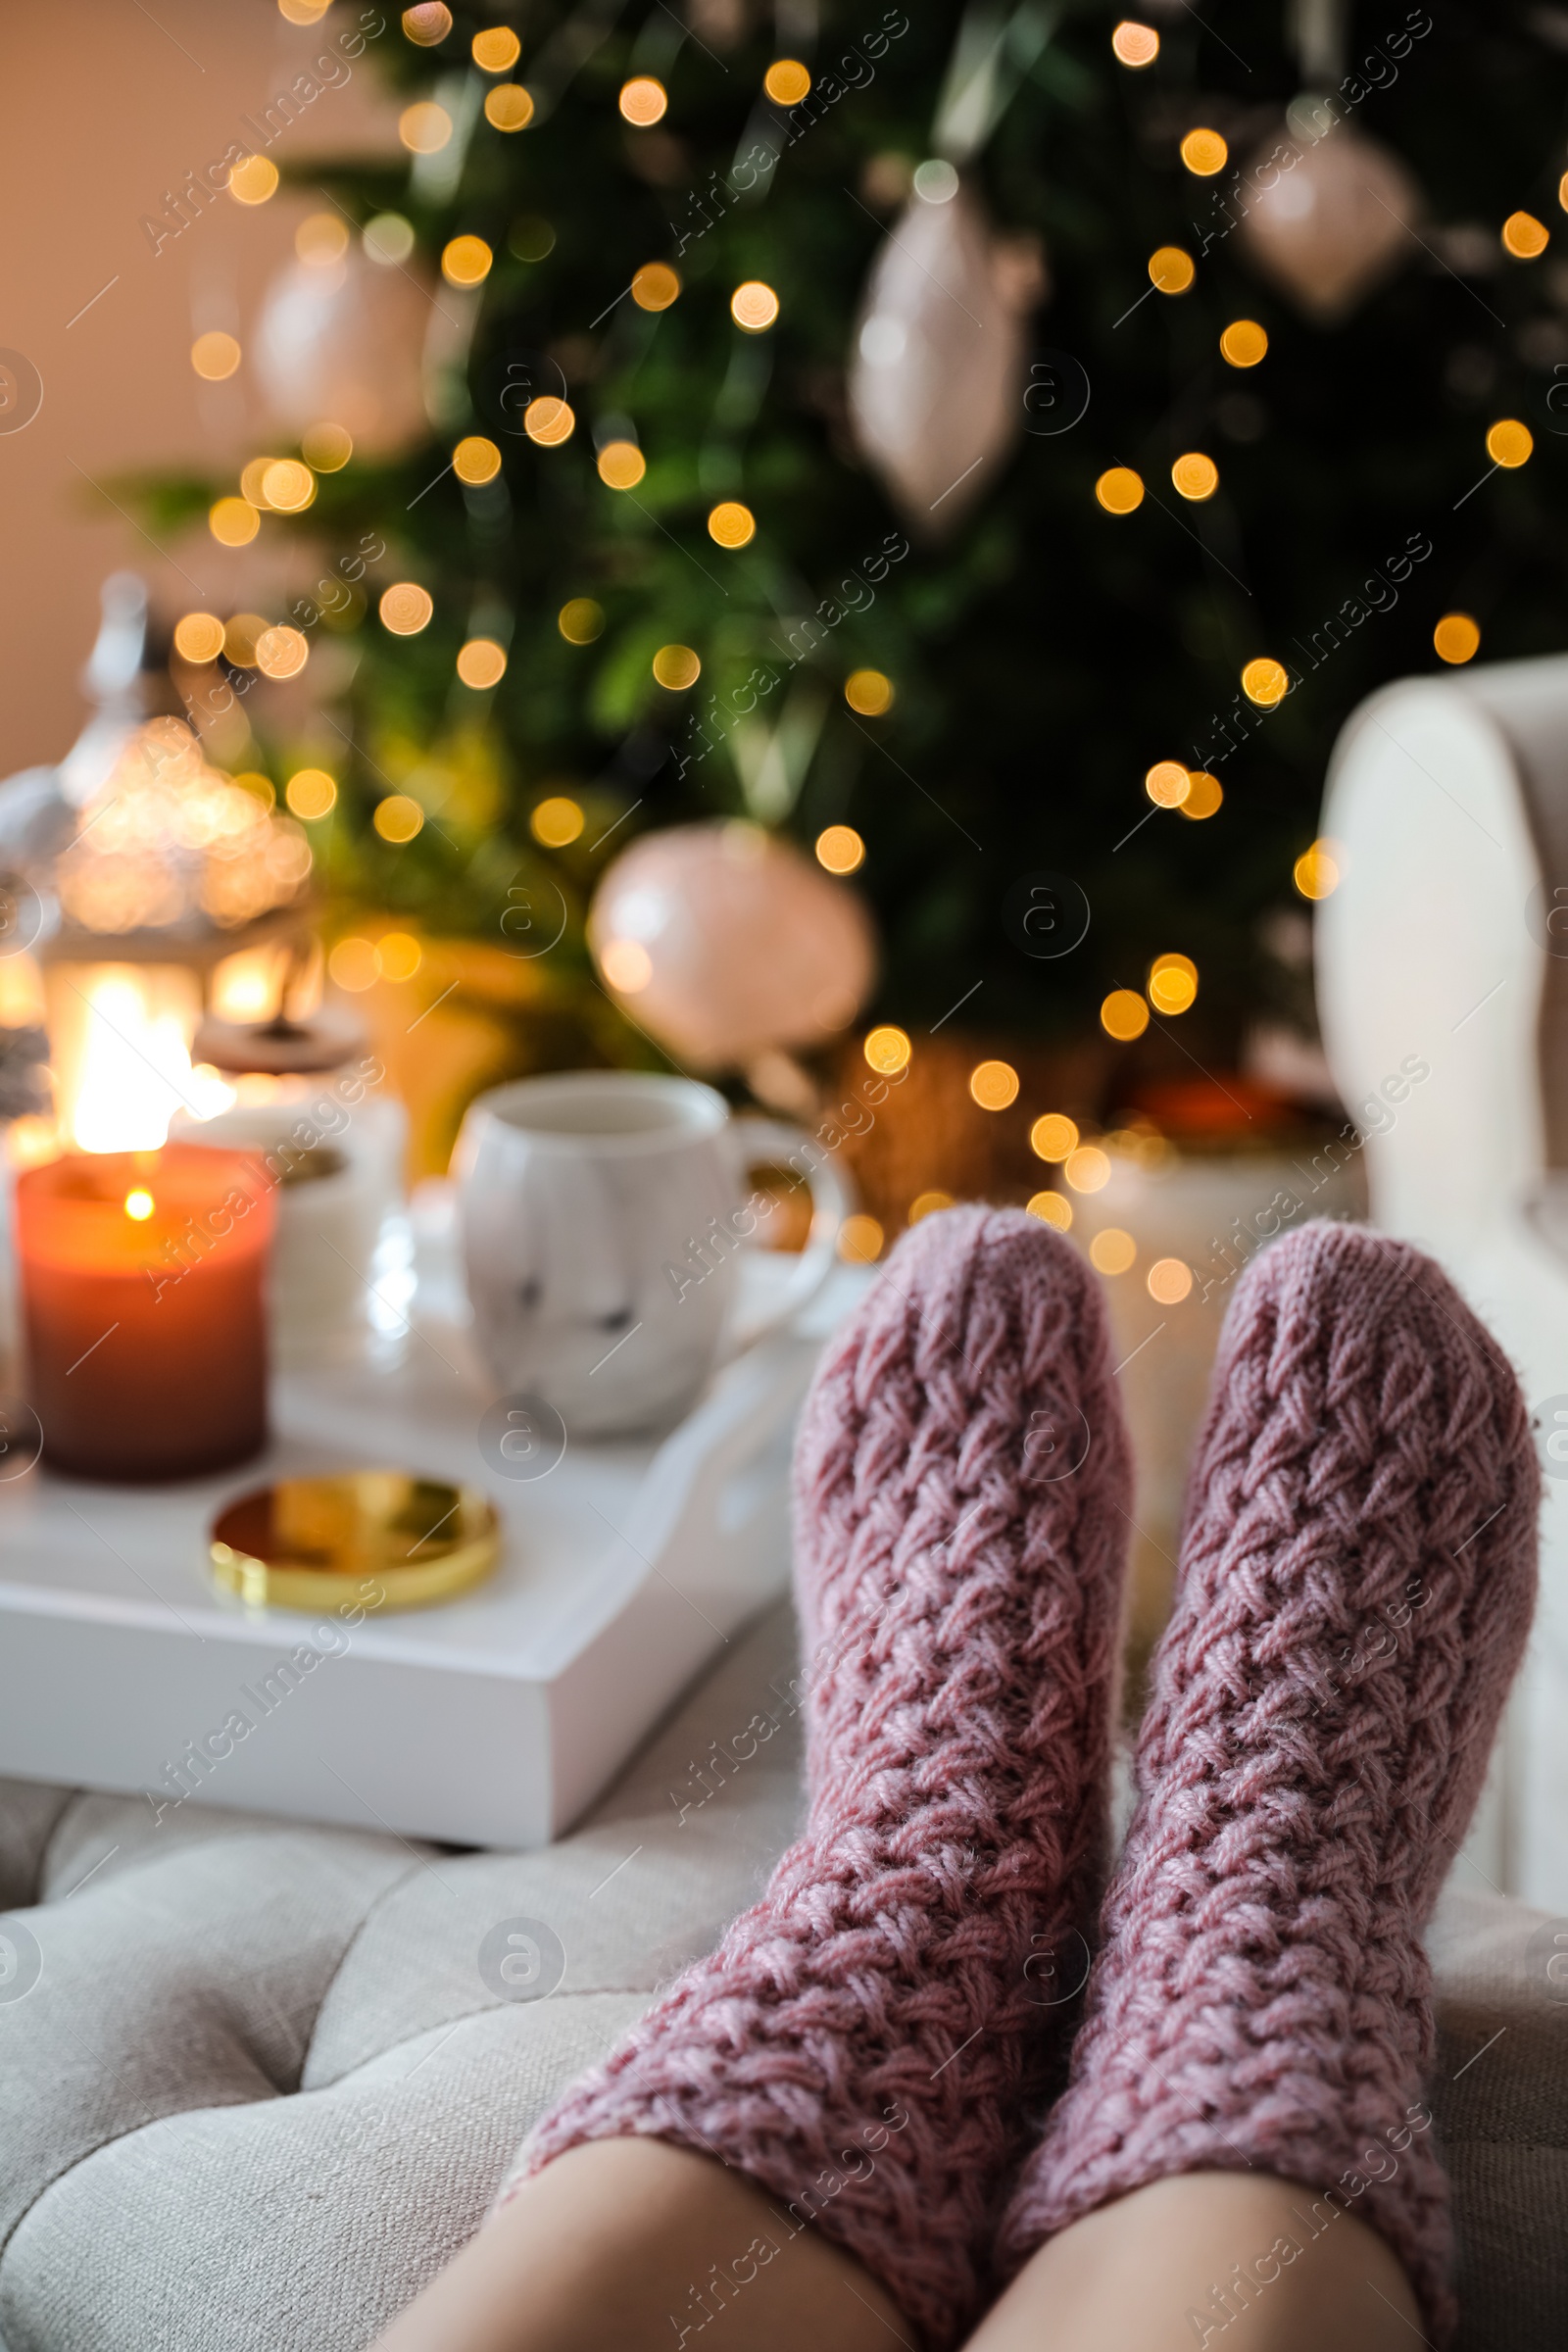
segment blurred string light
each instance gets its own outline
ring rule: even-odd
[[[1108,1035],[1119,1042],[1132,1042],[1143,1034],[1149,1023],[1150,1007],[1140,992],[1118,988],[1105,997],[1101,1007],[1100,1018],[1102,1027]]]
[[[844,823],[827,826],[817,837],[814,846],[815,857],[825,870],[835,875],[844,876],[858,870],[865,858],[865,844],[858,832]]]
[[[530,831],[541,846],[552,849],[564,848],[579,838],[585,827],[584,811],[578,802],[568,796],[557,795],[543,800],[533,808],[529,819]]]
[[[1178,457],[1171,467],[1172,482],[1179,495],[1190,502],[1200,503],[1212,497],[1219,484],[1218,468],[1210,457],[1199,452],[1188,452]]]
[[[1504,221],[1500,233],[1500,240],[1506,252],[1516,260],[1533,260],[1539,258],[1545,250],[1549,242],[1549,231],[1540,220],[1525,211],[1516,211]]]
[[[266,629],[256,642],[256,663],[265,676],[275,681],[283,681],[298,675],[304,668],[309,659],[310,645],[302,631],[282,624]]]
[[[494,26],[480,31],[472,37],[471,54],[476,65],[486,73],[497,74],[509,71],[516,62],[520,54],[520,42],[514,30],[508,26]]]
[[[1480,648],[1481,632],[1475,619],[1468,613],[1455,612],[1445,614],[1439,619],[1434,630],[1434,646],[1439,658],[1448,664],[1461,664],[1471,660]]]
[[[265,477],[269,470],[278,460],[273,455],[263,455],[248,462],[241,471],[240,488],[242,498],[258,509],[266,509],[270,506],[264,487]]]
[[[707,525],[710,535],[717,545],[728,550],[737,550],[749,544],[756,534],[756,519],[751,510],[739,501],[724,501],[715,506],[709,514]]]
[[[978,1064],[970,1073],[968,1088],[971,1098],[981,1109],[996,1112],[1007,1108],[1016,1100],[1020,1087],[1018,1073],[1010,1064],[999,1059],[988,1059]]]
[[[255,668],[257,643],[269,625],[261,615],[247,612],[236,612],[225,624],[223,646],[225,658],[236,667]]]
[[[432,47],[444,40],[452,30],[453,19],[451,10],[443,0],[416,0],[416,4],[406,9],[402,15],[402,28],[406,38],[418,47]]]
[[[1151,1298],[1160,1304],[1173,1305],[1182,1302],[1191,1293],[1193,1286],[1193,1274],[1189,1265],[1179,1258],[1166,1257],[1157,1260],[1151,1267],[1146,1278],[1146,1287]]]
[[[492,88],[485,97],[483,112],[492,126],[505,133],[515,133],[526,127],[534,119],[535,105],[532,95],[523,85],[513,83],[503,83]]]
[[[336,265],[347,251],[349,236],[348,227],[340,217],[331,213],[318,213],[310,216],[300,223],[295,232],[295,250],[300,261],[310,267],[326,268]]]
[[[1072,1204],[1062,1194],[1048,1190],[1035,1193],[1026,1203],[1027,1212],[1063,1233],[1070,1229],[1073,1217]]]
[[[499,683],[508,665],[508,655],[499,642],[491,638],[481,637],[466,641],[455,660],[459,680],[474,691],[488,690]]]
[[[1264,327],[1249,318],[1230,322],[1221,333],[1219,345],[1222,357],[1233,368],[1248,368],[1258,365],[1266,355],[1268,348],[1268,337]]]
[[[868,1065],[881,1075],[893,1075],[909,1065],[912,1054],[911,1041],[904,1030],[894,1025],[881,1025],[872,1029],[863,1041],[862,1054]]]
[[[1190,255],[1182,248],[1173,245],[1159,247],[1151,257],[1148,267],[1151,281],[1161,293],[1171,296],[1185,294],[1192,286],[1196,277],[1196,267]]]
[[[649,127],[661,121],[666,112],[668,100],[664,86],[656,76],[640,75],[627,80],[620,89],[618,100],[619,112],[625,121],[634,127]]]
[[[260,526],[260,515],[256,508],[242,497],[228,496],[217,501],[209,511],[209,527],[213,537],[221,545],[231,547],[245,546],[255,538]]]
[[[307,821],[318,821],[331,812],[338,797],[336,781],[323,769],[308,767],[298,771],[286,781],[284,797],[289,810],[297,817]]]
[[[597,467],[601,480],[612,489],[624,492],[634,488],[643,478],[646,471],[646,462],[636,442],[618,439],[608,442],[598,455]]]
[[[1489,428],[1486,438],[1486,446],[1489,455],[1497,466],[1510,469],[1522,466],[1531,456],[1534,446],[1533,434],[1525,423],[1515,418],[1501,418]]]
[[[405,982],[416,976],[423,960],[421,945],[412,933],[394,931],[382,935],[376,945],[380,977],[395,983]]]
[[[1321,837],[1295,860],[1293,871],[1294,885],[1302,897],[1313,902],[1324,900],[1337,888],[1342,876],[1336,845]]]
[[[185,614],[174,626],[173,639],[175,650],[184,661],[199,664],[214,662],[222,649],[224,636],[223,624],[213,614],[199,612]]]
[[[1077,1124],[1069,1117],[1060,1113],[1047,1113],[1038,1117],[1031,1126],[1029,1139],[1032,1152],[1045,1162],[1057,1164],[1065,1162],[1078,1146],[1081,1136]]]
[[[358,994],[374,985],[380,974],[380,958],[375,943],[359,936],[351,936],[336,942],[327,958],[328,975],[337,987]]]
[[[1180,144],[1180,155],[1185,168],[1196,176],[1213,176],[1224,169],[1229,155],[1228,145],[1222,135],[1208,127],[1195,127],[1184,136]]]
[[[1189,793],[1179,805],[1182,814],[1189,819],[1200,820],[1207,818],[1217,812],[1223,802],[1223,790],[1217,778],[1205,771],[1194,771],[1190,777]]]
[[[844,689],[845,699],[851,710],[863,716],[881,716],[891,709],[896,698],[896,691],[892,681],[885,673],[873,668],[860,668],[852,672],[846,681]]]
[[[227,182],[228,193],[239,203],[249,206],[258,206],[268,201],[277,189],[280,176],[276,167],[269,157],[249,155],[241,158],[231,169]]]
[[[407,262],[415,247],[416,235],[413,224],[404,217],[394,212],[375,215],[365,226],[362,235],[363,248],[369,259],[384,266],[400,266]]]
[[[524,412],[523,424],[528,437],[538,446],[552,448],[561,446],[572,435],[576,420],[574,412],[565,400],[553,395],[542,395],[531,401]]]
[[[470,435],[460,440],[453,452],[453,467],[459,479],[471,486],[480,486],[493,480],[502,468],[502,454],[498,445],[487,437],[480,435]]]
[[[317,492],[316,479],[311,467],[299,460],[280,459],[267,465],[261,478],[262,501],[270,509],[280,514],[302,513],[314,502]]]
[[[241,346],[234,336],[219,329],[200,334],[191,345],[190,359],[194,371],[206,381],[220,381],[230,377],[240,366],[242,357]]]
[[[1190,797],[1193,779],[1190,772],[1182,763],[1172,760],[1162,760],[1155,763],[1146,772],[1145,785],[1147,797],[1157,807],[1169,809],[1183,806]]]
[[[1199,978],[1196,964],[1183,954],[1169,953],[1156,956],[1151,967],[1147,993],[1155,1009],[1166,1015],[1179,1015],[1191,1007],[1197,998]]]
[[[334,472],[342,469],[353,455],[353,439],[347,428],[333,421],[323,420],[307,428],[302,437],[302,453],[307,463],[318,472]]]
[[[1136,21],[1122,21],[1116,24],[1110,36],[1113,55],[1124,66],[1138,71],[1153,64],[1159,52],[1159,34],[1154,27]]]
[[[441,262],[442,271],[448,282],[458,289],[468,289],[482,283],[493,266],[493,251],[485,240],[473,234],[461,234],[449,241],[443,250]]]
[[[1289,676],[1283,664],[1271,657],[1256,657],[1246,663],[1241,674],[1241,684],[1249,699],[1261,708],[1272,709],[1282,701],[1289,688]]]
[[[910,1203],[907,1213],[907,1224],[912,1227],[931,1214],[939,1213],[955,1205],[955,1197],[941,1189],[930,1189],[919,1193]]]
[[[279,12],[289,23],[301,26],[315,25],[325,13],[331,0],[277,0]]]
[[[414,636],[425,628],[433,614],[433,601],[427,591],[416,583],[405,581],[392,584],[381,595],[378,606],[380,619],[389,632],[401,636]]]
[[[379,801],[372,814],[372,822],[377,833],[390,844],[402,846],[413,840],[424,825],[424,812],[419,804],[409,795],[395,793]]]
[[[771,327],[778,318],[780,306],[777,294],[771,286],[760,280],[747,280],[737,287],[731,298],[730,311],[735,322],[747,332],[760,333]]]
[[[652,670],[657,683],[670,692],[684,691],[695,684],[701,673],[702,663],[698,655],[691,647],[671,642],[660,648],[653,658]]]
[[[583,645],[593,642],[602,634],[605,624],[605,615],[602,608],[594,599],[582,597],[568,600],[558,612],[558,626],[561,636],[570,644]]]
[[[838,1238],[838,1251],[841,1259],[853,1264],[870,1264],[880,1256],[884,1243],[884,1231],[878,1220],[867,1214],[857,1212],[844,1219]]]
[[[639,308],[651,313],[660,313],[673,305],[681,291],[681,280],[677,271],[667,264],[657,262],[643,265],[635,273],[631,286],[632,299]]]
[[[1075,1192],[1092,1194],[1102,1189],[1108,1181],[1111,1172],[1109,1157],[1103,1150],[1094,1145],[1080,1145],[1068,1156],[1064,1165],[1065,1179]]]
[[[1132,468],[1116,465],[1102,473],[1095,484],[1095,494],[1102,507],[1110,514],[1120,515],[1132,513],[1141,505],[1146,492],[1142,477]]]
[[[1128,1271],[1136,1261],[1137,1246],[1131,1235],[1118,1227],[1105,1227],[1094,1236],[1089,1247],[1091,1261],[1100,1273],[1113,1277]]]
[[[763,87],[767,96],[777,104],[788,107],[798,104],[808,94],[811,84],[810,74],[803,63],[791,58],[776,60],[768,69],[763,78]]]
[[[434,101],[418,101],[404,109],[399,119],[398,130],[401,143],[414,154],[420,155],[437,153],[445,148],[453,135],[453,121],[446,109]]]

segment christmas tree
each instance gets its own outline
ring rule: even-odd
[[[582,920],[598,872],[641,830],[728,813],[786,830],[867,896],[884,943],[875,1016],[916,1034],[952,1013],[999,1037],[1097,1041],[1102,1111],[1158,1077],[1235,1068],[1247,1027],[1271,1005],[1304,1016],[1282,913],[1333,887],[1333,845],[1313,846],[1325,761],[1346,713],[1382,680],[1460,659],[1537,654],[1561,638],[1559,386],[1568,376],[1560,232],[1568,13],[1539,8],[1354,9],[1244,0],[1124,23],[1097,4],[762,7],[750,0],[540,0],[513,24],[488,7],[417,5],[366,45],[404,98],[405,165],[315,167],[327,247],[434,287],[426,430],[376,458],[325,415],[299,435],[309,511],[247,484],[263,531],[310,532],[328,558],[323,594],[269,618],[353,643],[337,759],[293,798],[337,900],[494,942],[563,909],[535,1006],[559,1058],[651,1054],[593,976]],[[878,368],[897,394],[901,335],[951,347],[952,395],[913,464],[875,463]],[[918,275],[925,219],[965,207],[972,285],[936,284],[924,322],[866,310],[867,280],[892,250]],[[1022,322],[1014,360],[991,382],[966,338],[1001,304]],[[211,501],[224,485],[176,483],[159,493],[166,522]],[[269,737],[263,694],[252,718],[281,787],[299,747]],[[983,453],[948,494],[929,484],[976,444]]]

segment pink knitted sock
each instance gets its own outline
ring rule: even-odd
[[[932,2347],[952,2344],[980,2303],[1004,2178],[1023,2153],[1029,2106],[1060,2046],[1052,2004],[1082,1982],[1093,1904],[1103,1877],[1104,1792],[1119,1623],[1129,1460],[1097,1287],[1072,1250],[1021,1211],[964,1208],[930,1216],[906,1237],[819,1368],[796,1446],[797,1583],[807,1680],[808,1819],[760,1899],[537,2129],[526,2151],[529,2173],[582,2140],[629,2133],[662,2135],[741,2168],[789,2209],[788,2234],[811,2222],[858,2255]],[[1075,1945],[1083,1960],[1062,1984],[1048,1974]]]
[[[1160,1645],[1137,1760],[1138,1809],[1104,1907],[1103,1935],[1069,2085],[1025,2172],[1001,2234],[1001,2267],[1012,2272],[1043,2238],[1106,2201],[1169,2173],[1254,2168],[1302,2183],[1300,2248],[1339,2211],[1354,2212],[1384,2232],[1406,2267],[1435,2334],[1450,2326],[1448,2196],[1422,2089],[1435,2051],[1429,1971],[1419,1938],[1478,1797],[1501,1706],[1524,1647],[1534,1597],[1539,1475],[1519,1388],[1500,1353],[1439,1269],[1415,1250],[1360,1229],[1317,1224],[1279,1242],[1252,1264],[1230,1309],[1192,1483],[1175,1614]]]

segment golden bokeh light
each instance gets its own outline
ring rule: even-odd
[[[1145,486],[1140,475],[1130,467],[1115,466],[1102,473],[1095,484],[1095,494],[1099,503],[1108,513],[1118,515],[1130,514],[1140,506],[1145,494]]]
[[[857,871],[865,860],[865,847],[862,837],[854,828],[844,824],[835,824],[827,827],[817,836],[814,846],[815,857],[825,870],[835,875],[844,876]]]
[[[635,442],[618,439],[608,442],[598,455],[597,467],[601,481],[615,491],[628,491],[641,482],[646,471],[646,460]]]
[[[558,612],[558,629],[566,642],[576,645],[585,645],[593,642],[602,634],[605,624],[605,614],[601,606],[592,598],[581,597],[567,600]]]
[[[1515,418],[1502,418],[1494,423],[1486,435],[1486,446],[1489,455],[1496,466],[1510,469],[1523,466],[1532,455],[1534,444],[1533,434],[1525,423]]]
[[[1071,1228],[1073,1214],[1071,1202],[1061,1194],[1051,1190],[1034,1193],[1025,1204],[1027,1212],[1060,1232],[1065,1232]]]
[[[241,471],[240,490],[242,498],[258,509],[266,509],[269,505],[263,484],[269,468],[279,461],[272,455],[264,455],[248,462]]]
[[[433,612],[433,601],[428,592],[417,583],[403,581],[389,586],[381,595],[378,606],[380,619],[389,632],[402,636],[411,636],[421,632],[431,619]]]
[[[553,395],[542,395],[531,401],[524,412],[523,421],[525,432],[536,445],[553,448],[563,445],[572,434],[576,420],[574,412],[565,400]]]
[[[907,1225],[915,1225],[931,1214],[939,1213],[955,1205],[955,1197],[941,1189],[931,1189],[919,1193],[910,1203],[907,1213]]]
[[[302,26],[310,26],[318,22],[330,4],[330,0],[277,0],[279,12],[289,23]]]
[[[892,681],[881,671],[870,668],[860,668],[852,672],[846,681],[844,689],[845,699],[851,710],[863,716],[881,716],[890,710],[896,698],[896,691]]]
[[[1260,323],[1245,318],[1229,323],[1220,335],[1219,346],[1222,357],[1232,368],[1247,368],[1258,365],[1266,355],[1268,348],[1268,335]]]
[[[1228,144],[1221,134],[1209,127],[1200,126],[1191,129],[1180,142],[1180,158],[1188,171],[1196,176],[1213,176],[1224,169],[1229,157]]]
[[[329,268],[341,261],[348,248],[349,228],[338,214],[322,212],[309,216],[297,227],[294,240],[297,257],[306,265],[317,268]]]
[[[300,460],[282,459],[266,464],[261,480],[262,497],[266,506],[280,514],[302,513],[313,503],[317,493],[316,479],[311,467]]]
[[[359,936],[350,936],[336,942],[327,958],[328,975],[338,988],[354,993],[360,993],[373,986],[380,975],[380,961],[375,943]]]
[[[757,526],[753,512],[741,502],[725,501],[715,506],[709,514],[707,525],[710,535],[717,545],[729,550],[736,550],[745,546],[754,538]]]
[[[367,256],[376,264],[387,267],[401,267],[413,253],[416,240],[413,224],[404,216],[391,212],[375,215],[362,230],[362,243]]]
[[[498,445],[483,435],[470,435],[461,439],[453,451],[453,468],[461,481],[476,486],[491,482],[502,468],[502,454]]]
[[[1274,709],[1284,698],[1290,686],[1289,675],[1283,664],[1269,657],[1258,657],[1250,661],[1242,669],[1241,680],[1244,691],[1251,702],[1265,709]]]
[[[509,71],[516,62],[520,54],[520,42],[515,32],[509,26],[493,26],[480,31],[472,37],[471,54],[475,64],[486,73],[497,74]]]
[[[620,114],[627,122],[635,127],[648,127],[658,122],[665,114],[668,102],[665,87],[656,76],[640,75],[627,80],[619,91],[618,104]]]
[[[263,809],[269,811],[275,806],[277,795],[271,780],[260,771],[238,771],[231,780],[261,804]]]
[[[1151,257],[1148,267],[1151,281],[1161,293],[1171,296],[1182,295],[1190,289],[1196,277],[1196,267],[1192,258],[1183,248],[1172,245],[1159,247]]]
[[[289,810],[298,818],[308,821],[318,820],[329,814],[337,801],[337,785],[332,776],[322,769],[307,767],[298,771],[286,781],[284,796]]]
[[[1101,1024],[1108,1035],[1119,1042],[1131,1042],[1142,1036],[1149,1023],[1150,1008],[1142,994],[1128,989],[1116,989],[1103,1000],[1100,1012]]]
[[[1131,1235],[1121,1228],[1105,1227],[1094,1236],[1089,1245],[1090,1259],[1098,1272],[1110,1277],[1118,1276],[1130,1270],[1137,1258],[1137,1246]]]
[[[882,1075],[893,1075],[908,1065],[912,1054],[911,1041],[904,1030],[894,1025],[881,1025],[872,1029],[863,1041],[862,1054],[868,1065]]]
[[[242,354],[241,347],[235,336],[220,330],[212,330],[199,335],[191,346],[190,359],[194,371],[206,381],[222,381],[233,375],[241,364]]]
[[[334,472],[342,469],[353,455],[353,439],[346,427],[329,420],[322,420],[307,428],[302,436],[302,452],[305,460],[316,472]]]
[[[228,193],[238,202],[248,206],[257,206],[268,201],[276,192],[280,176],[276,167],[269,157],[249,155],[241,158],[231,169],[227,182]]]
[[[419,940],[411,932],[393,931],[382,935],[376,944],[380,977],[395,983],[405,982],[416,976],[422,962],[422,950]]]
[[[1178,494],[1188,501],[1199,503],[1211,498],[1219,484],[1218,468],[1210,457],[1200,452],[1188,452],[1178,457],[1171,467],[1171,479]]]
[[[1029,1140],[1032,1151],[1045,1162],[1058,1164],[1065,1161],[1078,1147],[1081,1131],[1071,1118],[1062,1113],[1046,1113],[1037,1118],[1031,1126]]]
[[[476,235],[464,233],[449,240],[442,252],[441,265],[443,274],[449,283],[460,289],[473,288],[484,280],[493,266],[493,251],[486,241]]]
[[[504,83],[492,88],[485,97],[483,112],[492,126],[503,132],[514,133],[527,126],[534,117],[535,107],[532,95],[524,86],[514,83]]]
[[[453,18],[451,10],[443,0],[416,0],[416,4],[403,11],[401,23],[405,36],[416,46],[433,47],[446,38],[452,29]]]
[[[373,811],[372,822],[377,833],[390,844],[401,846],[413,840],[424,825],[424,812],[418,802],[405,794],[392,794],[380,801]]]
[[[235,666],[252,668],[256,666],[256,651],[258,642],[270,625],[262,615],[241,612],[232,615],[225,625],[223,650],[226,659]]]
[[[745,331],[756,333],[767,330],[776,320],[779,314],[779,302],[775,290],[762,280],[747,280],[735,289],[730,302],[731,317]]]
[[[1479,650],[1481,634],[1478,624],[1471,614],[1455,612],[1441,616],[1434,629],[1434,646],[1439,657],[1446,663],[1457,665],[1469,662]]]
[[[1144,69],[1153,64],[1159,52],[1160,40],[1156,28],[1136,21],[1122,21],[1117,24],[1110,36],[1113,54],[1123,66],[1133,69]]]
[[[1506,219],[1500,232],[1501,242],[1506,252],[1515,259],[1534,260],[1544,252],[1549,241],[1549,231],[1540,220],[1525,211],[1516,211]]]
[[[768,69],[763,78],[763,87],[767,96],[777,104],[788,107],[798,104],[806,98],[811,86],[810,73],[803,63],[794,59],[786,58],[775,61]]]
[[[1195,820],[1206,819],[1218,811],[1224,797],[1222,788],[1217,778],[1205,771],[1194,771],[1191,776],[1189,793],[1180,805],[1182,815]]]
[[[256,664],[269,679],[282,681],[298,675],[305,668],[310,653],[309,642],[301,630],[281,624],[266,629],[256,641]]]
[[[453,120],[444,107],[432,101],[418,101],[404,109],[399,119],[399,138],[406,148],[417,155],[437,153],[445,148],[453,135]]]
[[[1311,902],[1321,901],[1331,895],[1342,879],[1340,863],[1333,845],[1321,838],[1314,843],[1294,861],[1293,872],[1295,887],[1301,896]]]
[[[883,1228],[876,1218],[860,1211],[847,1216],[840,1229],[837,1245],[839,1257],[849,1264],[871,1264],[880,1256],[884,1244]]]
[[[647,312],[660,313],[670,307],[680,295],[682,282],[677,271],[667,264],[655,262],[643,265],[635,273],[631,286],[632,299],[637,306]]]
[[[1067,1183],[1078,1193],[1092,1194],[1102,1190],[1109,1180],[1111,1165],[1107,1152],[1096,1146],[1082,1144],[1069,1154],[1064,1165],[1064,1173]]]
[[[505,673],[508,663],[507,652],[494,638],[481,637],[467,640],[457,655],[456,665],[460,681],[474,691],[488,690],[498,684]]]
[[[543,800],[530,811],[529,826],[535,840],[546,848],[557,849],[568,846],[579,838],[585,826],[584,810],[576,800],[567,796],[558,795]]]
[[[1148,798],[1157,807],[1170,809],[1183,806],[1191,795],[1192,775],[1182,763],[1172,760],[1162,760],[1153,764],[1146,773],[1145,788]]]
[[[154,1197],[145,1188],[134,1188],[125,1196],[123,1203],[124,1213],[135,1221],[145,1221],[152,1216],[155,1206]]]
[[[641,943],[633,940],[616,938],[608,941],[600,957],[601,970],[608,984],[621,995],[636,995],[646,988],[653,976],[653,965],[647,950]]]
[[[1146,1287],[1151,1298],[1158,1304],[1173,1305],[1182,1302],[1191,1293],[1194,1279],[1191,1267],[1179,1257],[1164,1257],[1157,1260],[1151,1267],[1146,1278]]]
[[[1151,966],[1148,985],[1149,999],[1156,1010],[1166,1015],[1179,1015],[1190,1008],[1198,996],[1199,978],[1196,964],[1183,954],[1169,953],[1157,956]]]
[[[970,1073],[968,1087],[971,1098],[980,1108],[995,1112],[1006,1108],[1015,1101],[1020,1089],[1018,1071],[1002,1059],[989,1059],[981,1062]]]
[[[243,498],[231,496],[219,499],[209,511],[209,527],[213,537],[221,545],[232,547],[247,545],[255,538],[260,526],[260,516],[255,507]]]
[[[702,662],[694,649],[679,643],[669,643],[660,648],[653,658],[652,670],[657,683],[670,692],[684,691],[695,684],[701,673]]]
[[[206,612],[194,612],[184,615],[175,625],[172,635],[174,648],[182,659],[193,663],[204,664],[215,661],[223,648],[225,630],[222,623],[216,615]]]

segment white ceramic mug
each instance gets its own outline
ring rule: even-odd
[[[722,1357],[786,1321],[815,1294],[831,1270],[848,1198],[830,1160],[799,1131],[771,1120],[733,1116],[720,1094],[697,1081],[652,1073],[587,1071],[524,1079],[488,1092],[469,1105],[454,1157],[465,1266],[479,1352],[502,1393],[536,1396],[559,1412],[570,1436],[620,1434],[671,1421],[691,1406]],[[769,1158],[805,1168],[813,1199],[811,1238],[768,1315],[741,1330],[736,1318],[737,1251],[758,1221],[747,1201],[745,1166]]]

